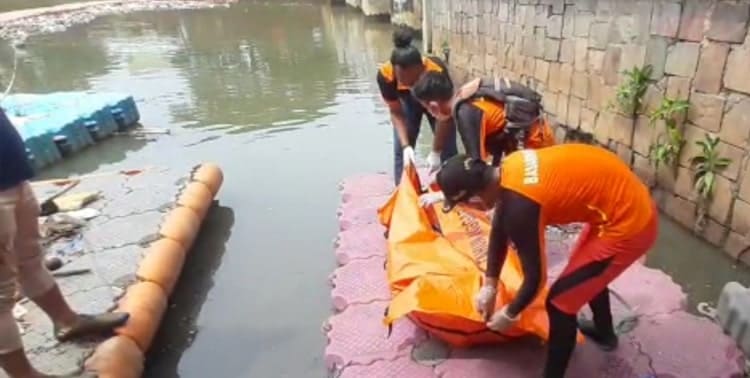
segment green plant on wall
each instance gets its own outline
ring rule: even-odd
[[[649,157],[656,170],[663,165],[670,167],[674,170],[685,142],[677,120],[683,117],[688,110],[689,104],[686,100],[677,100],[664,98],[658,108],[650,114],[650,122],[653,127],[662,121],[664,125],[664,131],[658,133],[655,143],[651,145]]]
[[[621,85],[617,88],[616,101],[620,111],[628,115],[635,115],[640,108],[652,74],[652,66],[648,65],[642,67],[635,67],[629,70],[623,72],[625,79]]]
[[[443,54],[444,58],[446,64],[448,64],[450,56],[450,46],[448,41],[447,40],[443,40],[441,44],[441,50]]]
[[[700,148],[699,153],[691,158],[691,165],[694,170],[693,183],[695,192],[698,196],[698,213],[697,226],[702,227],[705,217],[706,210],[712,199],[715,187],[716,177],[731,164],[731,159],[725,158],[720,156],[718,149],[719,138],[714,135],[706,133],[704,140],[695,141]]]

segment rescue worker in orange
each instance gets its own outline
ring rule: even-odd
[[[580,144],[563,144],[537,150],[527,149],[509,154],[496,169],[481,160],[462,155],[452,158],[443,165],[436,178],[446,197],[442,210],[449,211],[458,203],[478,198],[484,204],[495,208],[488,249],[488,257],[484,283],[476,298],[477,309],[484,317],[490,329],[501,331],[513,324],[546,284],[545,227],[551,224],[586,223],[561,276],[551,285],[546,303],[551,328],[544,374],[544,378],[563,378],[575,344],[577,329],[605,350],[616,349],[618,342],[613,325],[608,285],[649,250],[655,241],[658,231],[657,211],[646,187],[615,154],[598,147]],[[509,241],[515,245],[522,265],[524,279],[517,296],[513,301],[495,312],[495,304],[499,274],[503,268]],[[586,303],[592,309],[593,319],[577,319],[577,313]]]
[[[538,93],[523,85],[506,79],[475,79],[463,86],[454,93],[454,87],[451,81],[441,75],[427,72],[412,86],[412,95],[437,119],[451,118],[454,122],[469,157],[489,161],[491,156],[492,165],[497,166],[503,156],[519,149],[528,148],[542,148],[555,144],[554,135],[542,112],[541,97]],[[420,202],[424,207],[445,199],[442,192],[434,191],[421,195]]]
[[[416,163],[414,148],[419,135],[422,118],[425,113],[425,109],[410,93],[411,86],[426,72],[438,74],[447,80],[451,81],[446,65],[439,59],[435,57],[423,57],[419,50],[412,44],[412,37],[409,31],[405,29],[401,29],[394,32],[394,48],[389,62],[384,63],[380,68],[377,75],[377,81],[382,97],[388,106],[394,130],[394,177],[396,185],[399,184],[404,166]],[[427,161],[431,171],[436,171],[442,162],[457,154],[456,135],[449,118],[445,119],[437,118],[427,113],[427,118],[434,135],[432,150],[428,156]]]
[[[502,156],[523,148],[541,148],[555,144],[554,136],[549,124],[542,113],[541,95],[525,86],[504,78],[486,79],[475,79],[467,83],[454,93],[453,82],[441,75],[427,72],[412,86],[412,94],[431,115],[439,119],[452,118],[468,155],[473,158],[488,161],[491,155],[494,166],[498,165]]]

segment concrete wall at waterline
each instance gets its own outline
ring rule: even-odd
[[[423,0],[329,0],[333,4],[344,3],[348,5],[359,9],[367,16],[390,16],[391,23],[397,25],[406,26],[414,30],[421,31],[423,20]]]

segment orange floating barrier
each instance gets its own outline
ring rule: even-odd
[[[498,332],[488,329],[474,305],[474,297],[481,287],[486,263],[486,253],[491,222],[484,212],[460,204],[449,213],[443,213],[439,203],[427,209],[421,207],[418,200],[420,184],[416,171],[412,166],[405,170],[400,185],[387,202],[379,211],[380,222],[388,228],[387,276],[392,296],[386,315],[385,324],[390,324],[400,318],[407,317],[436,337],[458,347],[506,342],[521,336],[532,334],[546,340],[548,336],[548,321],[544,302],[547,294],[546,288],[522,314],[518,322],[509,330]],[[519,289],[523,279],[522,269],[516,251],[511,248],[501,274],[496,304],[498,309],[511,301]]]
[[[213,194],[208,187],[204,183],[197,181],[193,181],[186,186],[178,198],[177,204],[191,209],[196,212],[196,213],[202,221],[212,204],[213,198]]]
[[[135,342],[127,336],[114,336],[99,344],[93,354],[85,363],[85,369],[90,372],[95,373],[98,378],[137,378],[141,377],[144,366],[144,357],[143,353]]]
[[[182,270],[186,255],[186,250],[184,246],[174,240],[166,238],[163,238],[151,244],[148,251],[139,266],[136,276],[141,280],[155,283],[161,287],[167,295],[171,294]]]
[[[203,163],[195,168],[192,177],[193,181],[198,181],[204,183],[209,189],[213,195],[216,195],[223,182],[223,173],[219,167],[212,163]]]
[[[128,287],[124,297],[119,302],[116,310],[129,313],[130,317],[125,325],[115,330],[116,336],[109,339],[98,346],[94,354],[85,363],[86,370],[104,378],[139,378],[143,373],[144,354],[148,351],[166,310],[168,297],[174,289],[183,267],[187,252],[191,247],[200,229],[201,224],[223,182],[223,174],[218,166],[211,164],[203,164],[195,167],[191,175],[191,180],[181,191],[176,202],[178,206],[170,211],[165,217],[159,231],[163,237],[152,244],[140,264],[136,275],[140,281]]]
[[[178,207],[171,210],[166,216],[161,226],[160,233],[163,237],[171,239],[179,243],[188,250],[189,250],[199,230],[201,224],[201,220],[196,212],[185,207]]]
[[[151,282],[139,282],[130,286],[126,292],[118,307],[118,311],[127,312],[131,315],[126,324],[116,330],[116,334],[127,336],[134,340],[142,351],[147,351],[160,324],[161,319],[167,307],[167,295],[159,285]]]

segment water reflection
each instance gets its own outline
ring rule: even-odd
[[[305,124],[329,113],[338,87],[350,85],[348,77],[374,74],[373,56],[384,41],[371,35],[363,40],[366,29],[361,15],[344,12],[343,17],[333,17],[330,9],[315,2],[302,3],[292,2],[241,2],[231,8],[181,12],[169,11],[105,17],[88,26],[77,26],[63,33],[32,38],[20,62],[15,92],[42,92],[85,89],[102,90],[114,87],[135,94],[145,114],[159,113],[155,107],[169,108],[169,119],[146,119],[160,125],[173,124],[188,128],[203,128],[221,125],[224,132],[234,134],[274,127]],[[12,50],[5,44],[0,50],[0,63],[8,72],[12,66]],[[389,25],[378,24],[377,36]]]
[[[162,321],[162,325],[151,348],[150,357],[147,364],[144,376],[164,378],[179,377],[177,370],[181,354],[191,345],[198,330],[196,324],[198,316],[206,300],[209,290],[214,286],[213,275],[220,265],[226,249],[225,245],[230,237],[235,218],[234,211],[230,208],[222,206],[214,206],[207,215],[201,234],[197,239],[192,250],[197,253],[189,253],[179,280],[170,299],[170,309]],[[213,253],[199,253],[202,251],[210,251]],[[150,363],[158,360],[158,364]]]
[[[225,245],[199,243],[191,254],[205,256],[205,270],[182,281],[184,292],[196,294],[169,311],[154,354],[149,361],[149,376],[218,377],[322,377],[326,375],[322,354],[326,340],[319,327],[330,314],[330,288],[326,281],[333,268],[331,241],[338,230],[335,210],[341,200],[336,187],[344,177],[391,168],[391,129],[374,81],[377,65],[391,53],[390,25],[369,22],[360,14],[340,8],[328,8],[320,2],[245,1],[229,9],[144,13],[106,17],[61,34],[29,40],[29,60],[41,68],[44,60],[53,59],[57,41],[82,39],[99,52],[91,67],[82,67],[89,52],[65,59],[72,65],[35,75],[23,70],[25,90],[45,91],[53,78],[56,88],[130,92],[137,98],[145,126],[171,128],[171,135],[159,135],[143,146],[123,144],[121,150],[103,143],[101,150],[88,150],[70,164],[58,166],[60,172],[109,171],[157,166],[186,172],[194,163],[211,160],[223,167],[226,179],[219,195],[222,205],[235,213],[232,235],[222,235],[206,221],[204,233],[216,240],[227,240]],[[200,260],[186,264],[200,269]]]
[[[77,89],[90,89],[89,78],[105,74],[109,69],[111,62],[104,42],[91,37],[90,32],[84,28],[72,28],[64,33],[36,37],[27,47],[18,51],[18,70],[15,84],[13,88],[14,92],[39,93]],[[0,48],[0,64],[9,74],[12,70],[14,55],[13,50],[5,43],[1,43]]]

